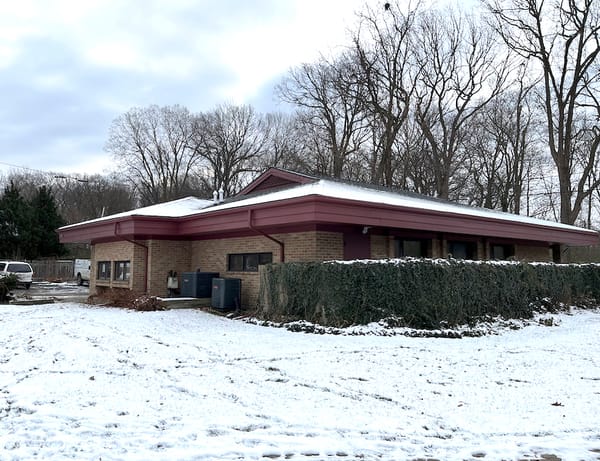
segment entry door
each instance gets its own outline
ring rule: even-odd
[[[344,260],[367,259],[371,258],[370,238],[370,234],[354,233],[344,234]]]

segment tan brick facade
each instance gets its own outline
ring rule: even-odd
[[[381,235],[371,235],[371,258],[376,259],[381,259],[390,258],[394,257],[393,238],[389,236]]]
[[[190,271],[217,272],[223,277],[242,279],[242,306],[246,308],[255,308],[259,291],[259,272],[228,272],[228,255],[239,253],[256,253],[269,252],[273,254],[273,263],[280,262],[281,248],[279,244],[263,235],[247,237],[191,241],[148,240],[135,243],[127,241],[97,244],[92,246],[92,258],[90,292],[95,293],[97,287],[127,288],[141,293],[145,292],[157,296],[167,296],[167,276],[171,269],[179,274]],[[344,240],[342,232],[309,231],[303,232],[271,235],[284,244],[285,258],[286,262],[337,260],[344,259]],[[114,272],[114,261],[131,260],[130,280],[126,283],[112,280],[98,281],[96,276],[98,261],[110,261]],[[394,258],[395,254],[394,236],[371,235],[371,258],[376,259]],[[552,251],[547,247],[537,246],[515,245],[515,259],[529,261],[547,261],[552,259]],[[444,257],[447,253],[447,239],[432,239],[431,244],[432,258]],[[484,259],[489,258],[489,243],[480,240],[477,244],[477,258]]]
[[[168,296],[167,281],[169,271],[175,271],[179,276],[183,272],[194,270],[191,264],[192,258],[191,249],[192,243],[188,241],[150,240],[147,242],[148,252],[148,293],[158,296]]]
[[[101,243],[92,246],[92,258],[90,270],[90,293],[95,294],[97,287],[112,288],[123,288],[132,290],[138,292],[144,292],[145,288],[144,284],[145,256],[143,248],[129,241],[121,241],[109,243]],[[128,281],[117,281],[113,280],[114,274],[114,263],[117,261],[130,261],[130,277]],[[98,262],[110,262],[111,272],[111,276],[110,280],[97,280]]]
[[[552,261],[552,251],[550,247],[538,246],[515,245],[515,259],[521,261],[536,261],[543,262]]]
[[[233,278],[240,278],[242,282],[242,305],[251,308],[255,307],[257,301],[259,289],[259,272],[240,272],[228,271],[228,255],[238,253],[250,253],[271,252],[273,256],[273,263],[279,262],[281,257],[281,246],[264,236],[259,235],[250,237],[194,241],[191,245],[191,270],[200,270],[204,272],[219,272],[222,277]],[[316,231],[282,234],[273,234],[272,237],[284,243],[285,261],[310,261],[343,259],[343,235],[339,233]]]

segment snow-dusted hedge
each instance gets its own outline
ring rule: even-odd
[[[595,303],[600,297],[600,265],[564,265],[511,262],[476,262],[453,260],[399,259],[381,261],[292,263],[274,264],[262,267],[258,316],[270,320],[294,320],[303,319],[326,325],[342,327],[357,324],[364,324],[386,318],[394,318],[404,325],[417,328],[436,328],[470,323],[489,316],[500,316],[506,318],[530,318],[533,312],[542,308],[556,308],[563,304]]]

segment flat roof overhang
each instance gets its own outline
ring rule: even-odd
[[[323,224],[368,226],[381,228],[419,230],[432,232],[509,239],[524,241],[578,245],[594,245],[599,243],[598,232],[572,227],[564,227],[519,221],[515,215],[515,220],[417,208],[311,195],[277,201],[208,211],[181,218],[130,216],[71,226],[59,230],[61,242],[95,242],[118,239],[174,239],[216,238],[220,236],[257,229],[263,232],[275,232],[279,229]]]

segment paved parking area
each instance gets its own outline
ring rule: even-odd
[[[89,286],[79,286],[74,282],[63,282],[59,283],[43,282],[33,282],[29,290],[20,288],[16,289],[12,292],[17,303],[30,301],[33,302],[40,302],[47,300],[50,302],[59,301],[82,302],[86,301],[89,295]]]

